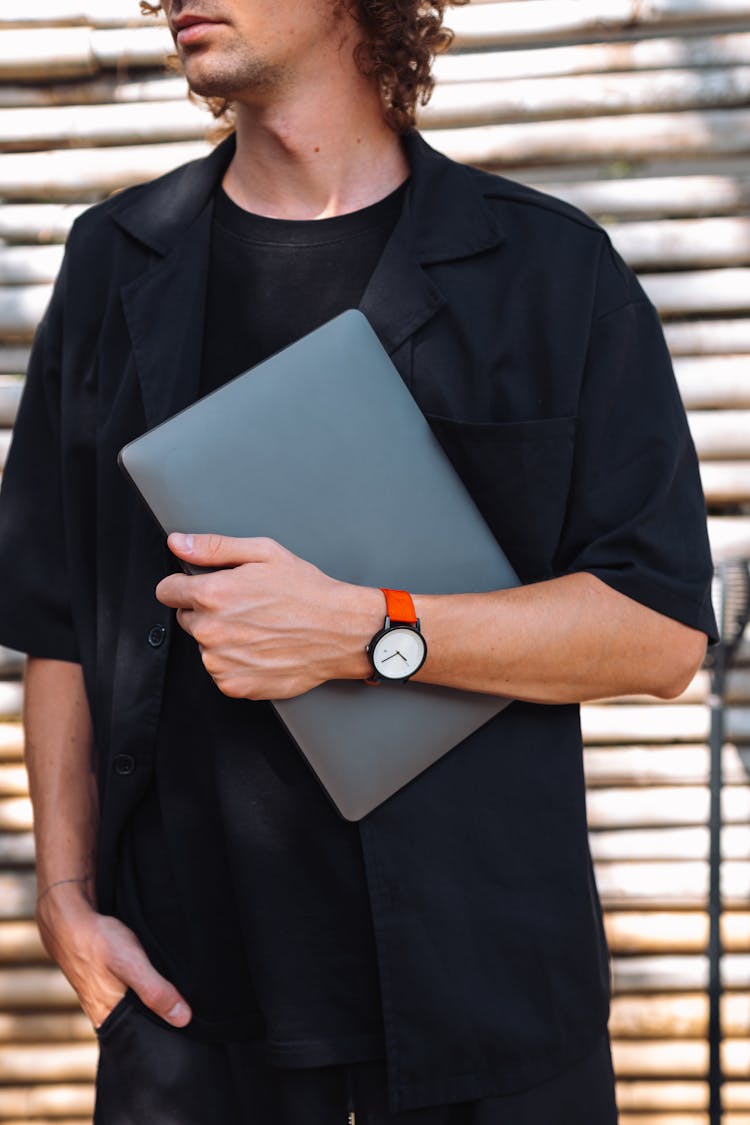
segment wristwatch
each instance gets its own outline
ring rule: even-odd
[[[386,601],[386,615],[383,628],[376,633],[366,647],[373,667],[373,675],[365,682],[376,683],[383,681],[404,683],[416,673],[424,662],[427,654],[427,644],[422,634],[411,595],[405,591],[398,591],[382,588]]]

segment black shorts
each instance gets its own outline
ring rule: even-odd
[[[95,1125],[347,1125],[349,1111],[354,1110],[356,1125],[384,1125],[401,1122],[405,1125],[617,1125],[614,1083],[608,1036],[604,1036],[594,1051],[563,1074],[523,1093],[391,1114],[387,1110],[385,1065],[380,1061],[307,1069],[282,1070],[265,1065],[253,1045],[245,1042],[206,1043],[187,1036],[144,1015],[136,994],[129,990],[97,1030],[100,1048],[96,1079]]]

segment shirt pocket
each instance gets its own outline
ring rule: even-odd
[[[476,423],[426,413],[426,419],[523,583],[554,577],[553,560],[563,526],[573,467],[577,421],[576,417],[558,417],[532,421]]]

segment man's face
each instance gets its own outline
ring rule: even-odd
[[[341,39],[342,6],[339,0],[163,0],[163,5],[190,88],[199,94],[239,100],[282,87],[292,82]]]

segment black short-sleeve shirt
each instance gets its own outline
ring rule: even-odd
[[[403,211],[359,303],[524,583],[586,569],[628,596],[716,638],[709,594],[712,571],[697,461],[656,313],[598,224],[568,205],[508,180],[452,162],[411,132],[402,141],[412,171]],[[197,395],[213,194],[235,149],[231,137],[206,158],[92,208],[74,224],[53,299],[37,337],[0,497],[0,642],[21,650],[82,663],[93,714],[101,812],[97,891],[102,909],[111,909],[118,836],[153,774],[154,748],[174,617],[155,600],[155,584],[171,566],[163,541],[116,466],[119,447],[191,401]],[[526,1089],[551,1077],[591,1050],[606,1026],[609,998],[608,955],[588,844],[578,707],[514,703],[359,824],[379,974],[391,1112]],[[244,795],[227,789],[223,797],[240,822]],[[154,624],[164,630],[164,645],[150,645]]]

